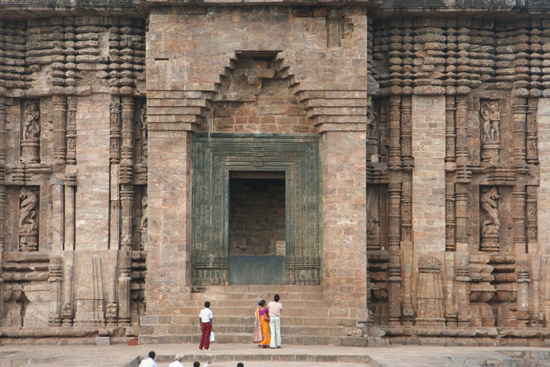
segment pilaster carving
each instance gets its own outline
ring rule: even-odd
[[[75,202],[76,184],[77,186],[76,177],[76,172],[67,170],[65,177],[65,195],[64,199],[65,205],[65,211],[64,215],[65,219],[65,233],[64,250],[75,250]]]
[[[50,326],[61,326],[62,293],[62,278],[63,276],[62,259],[60,256],[50,256],[49,272],[49,276],[48,281],[50,284],[50,307],[49,318],[48,322]]]
[[[453,183],[446,183],[446,206],[445,211],[446,233],[446,251],[453,252],[451,251],[456,251],[455,232],[456,228],[455,215],[455,188]]]
[[[119,251],[119,268],[118,291],[119,312],[118,317],[118,326],[130,326],[131,312],[130,287],[132,278],[131,277],[131,251],[123,251]]]
[[[66,97],[62,95],[52,95],[53,114],[54,146],[53,152],[55,164],[60,165],[65,164],[67,152],[66,145],[66,131],[67,109]]]
[[[418,264],[419,277],[418,281],[417,302],[417,310],[416,325],[423,327],[441,327],[445,326],[444,309],[444,300],[442,279],[440,265],[440,261],[431,256],[424,255],[420,257]]]
[[[67,96],[67,127],[66,136],[67,150],[66,163],[72,165],[76,165],[76,121],[77,103],[76,96]]]

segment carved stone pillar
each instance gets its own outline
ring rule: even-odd
[[[52,230],[52,241],[51,245],[52,251],[57,252],[63,251],[64,246],[65,228],[65,194],[64,185],[60,184],[51,185],[52,195],[52,218],[50,226]]]
[[[457,251],[467,251],[468,247],[467,222],[468,218],[468,203],[467,199],[469,187],[470,186],[466,184],[459,183],[455,184],[456,208],[456,247]]]
[[[121,250],[123,251],[119,251],[119,267],[118,290],[118,300],[119,304],[118,325],[121,326],[130,326],[131,310],[131,303],[130,299],[131,293],[130,287],[131,283],[131,251]]]
[[[27,187],[21,187],[19,196],[20,200],[19,225],[19,250],[23,252],[38,251],[38,222],[39,210],[38,206],[39,200],[39,189],[35,187]]]
[[[120,121],[120,97],[116,96],[111,96],[110,113],[110,161],[111,165],[120,163],[120,139],[121,135],[120,128],[121,130]]]
[[[527,244],[526,229],[526,220],[525,216],[526,206],[526,186],[519,184],[514,186],[513,191],[512,216],[513,216],[513,240],[515,252],[519,254],[523,254],[527,252],[526,242]]]
[[[446,229],[446,251],[451,252],[456,251],[455,234],[456,225],[455,218],[455,188],[453,183],[448,183],[447,181],[445,188],[446,193],[445,197],[446,205],[445,213]]]
[[[142,152],[141,161],[143,164],[147,164],[148,152],[148,136],[147,127],[148,129],[147,122],[147,108],[145,100],[143,100],[142,105],[140,112],[142,141]]]
[[[456,99],[456,159],[457,163],[462,164],[466,164],[468,160],[468,142],[467,129],[467,96],[457,96]]]
[[[117,291],[117,274],[118,276],[117,266],[113,266],[110,270],[108,294],[108,297],[105,312],[105,325],[108,327],[113,327],[117,325],[118,310]]]
[[[457,315],[457,323],[459,327],[466,327],[470,326],[469,299],[469,284],[471,280],[469,275],[470,271],[469,266],[469,257],[467,253],[457,253],[455,257],[456,267],[456,297],[458,314]]]
[[[389,212],[389,227],[388,243],[390,252],[389,281],[388,285],[390,310],[389,311],[389,326],[395,326],[400,325],[401,321],[401,279],[400,252],[401,230],[401,172],[399,171],[401,167],[401,146],[400,142],[401,134],[400,124],[401,116],[401,96],[392,95],[390,99],[389,130],[389,167],[390,171],[388,176]]]
[[[67,170],[65,180],[65,233],[64,250],[75,250],[75,201],[76,179],[76,172]]]
[[[389,156],[388,163],[390,169],[397,169],[401,167],[401,146],[400,142],[401,134],[400,130],[401,100],[401,96],[392,95],[390,99],[389,128],[388,127],[389,133],[388,141],[389,147]]]
[[[62,264],[62,260],[60,256],[53,255],[50,259],[49,270],[49,276],[48,281],[50,285],[50,302],[49,325],[52,326],[61,326],[62,293],[62,277],[63,273]]]
[[[66,163],[72,165],[76,164],[76,121],[77,101],[76,96],[67,96],[67,111],[68,109],[67,117],[66,140],[66,147],[67,151],[66,156]]]
[[[444,304],[443,287],[439,260],[431,256],[424,255],[420,257],[418,267],[419,274],[417,300],[417,310],[416,325],[420,327],[445,327],[444,308]]]
[[[120,244],[121,224],[120,217],[121,213],[120,192],[120,164],[110,164],[110,216],[109,249],[120,249]]]
[[[530,287],[529,292],[530,292],[531,308],[530,321],[529,325],[532,327],[544,327],[545,315],[542,311],[541,304],[541,279],[542,274],[541,269],[541,256],[538,254],[529,254],[529,266],[531,277]]]
[[[53,115],[53,139],[54,147],[53,151],[54,161],[55,165],[61,165],[65,164],[67,150],[66,149],[66,129],[67,109],[66,98],[62,95],[52,95]]]
[[[527,239],[527,249],[529,254],[538,254],[538,240],[537,219],[538,213],[537,205],[538,187],[536,186],[527,186],[526,189],[527,197],[526,201],[527,205],[526,215]]]
[[[528,164],[534,164],[538,163],[537,129],[537,116],[538,98],[529,98],[528,103],[527,113],[526,130],[526,148],[527,146],[526,159]]]
[[[446,162],[454,162],[456,159],[456,145],[455,141],[456,137],[455,130],[455,115],[456,109],[454,96],[446,96],[446,128],[445,132],[446,140]]]
[[[399,326],[401,323],[401,280],[402,282],[401,273],[401,268],[400,261],[399,252],[394,252],[390,254],[389,267],[389,276],[388,280],[389,296],[389,326]]]
[[[521,258],[517,260],[516,269],[516,279],[518,285],[517,300],[517,309],[518,327],[526,327],[530,319],[529,308],[529,285],[530,281],[529,276],[529,269],[525,258]]]
[[[132,234],[133,207],[134,195],[133,185],[121,185],[121,190],[120,194],[121,200],[121,243],[122,249],[131,250],[133,245]]]
[[[526,117],[527,107],[525,98],[514,98],[512,101],[512,110],[514,127],[513,140],[513,155],[514,161],[519,168],[526,163]]]
[[[390,210],[389,208],[389,232],[388,241],[390,252],[389,279],[389,302],[390,306],[389,315],[389,322],[390,326],[400,325],[401,309],[401,278],[400,255],[400,212],[401,184],[398,182],[391,182],[388,189]],[[391,172],[390,176],[396,175],[396,172]]]
[[[21,143],[21,159],[26,162],[33,163],[38,163],[40,159],[40,116],[40,110],[39,103],[33,102],[29,102],[25,107],[24,112],[23,131]]]
[[[64,263],[63,286],[63,303],[61,311],[61,322],[63,327],[72,327],[74,322],[73,299],[72,290],[73,292],[73,271],[74,251],[66,251],[63,257]]]
[[[121,115],[122,121],[122,131],[121,133],[122,139],[120,155],[121,156],[120,167],[120,176],[121,190],[120,194],[121,204],[121,242],[122,248],[128,250],[132,249],[133,243],[132,237],[133,203],[134,198],[133,181],[133,145],[134,141],[133,136],[134,132],[133,123],[134,108],[133,97],[121,97],[121,103],[122,111]]]

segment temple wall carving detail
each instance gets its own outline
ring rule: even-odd
[[[403,1],[365,0],[346,3],[244,3],[237,7],[224,2],[186,3],[179,1],[125,0],[49,1],[4,0],[0,6],[0,338],[8,343],[35,343],[42,337],[61,343],[98,338],[96,342],[182,342],[192,340],[194,323],[185,317],[203,296],[223,303],[225,287],[260,285],[322,293],[322,316],[331,320],[327,343],[342,345],[378,345],[436,338],[447,344],[514,345],[547,346],[550,315],[550,229],[549,200],[550,24],[548,5],[532,2],[511,8],[491,0],[470,14],[458,5],[442,4],[436,16]],[[245,283],[242,267],[268,263],[272,283]]]

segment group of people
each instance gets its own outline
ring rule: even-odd
[[[261,300],[258,305],[259,305],[255,312],[255,319],[254,338],[260,348],[281,348],[280,316],[281,316],[282,305],[279,301],[280,297],[277,293],[272,301],[266,305],[266,300]]]
[[[281,348],[280,318],[282,307],[279,294],[275,294],[274,299],[266,305],[266,300],[261,300],[258,307],[255,312],[255,317],[254,340],[260,348]],[[210,302],[205,302],[204,307],[199,314],[199,319],[201,330],[201,337],[198,349],[210,351],[210,342],[213,338],[213,313],[210,309]],[[155,360],[155,351],[150,351],[147,359],[142,361],[139,367],[157,367]],[[182,355],[175,355],[175,361],[168,366],[171,367],[183,367],[181,360],[185,357]],[[200,367],[200,362],[197,361],[193,363],[193,367]],[[244,367],[243,363],[239,362],[236,367]],[[204,367],[212,366],[209,360]]]
[[[139,367],[157,367],[157,364],[155,360],[157,354],[153,351],[150,351],[147,358],[141,361]],[[182,361],[184,358],[184,354],[179,354],[175,356],[175,362],[170,363],[169,367],[183,367]],[[193,363],[193,367],[200,367],[200,362],[196,361]],[[211,366],[211,362],[209,360],[203,367],[207,367]],[[237,367],[244,367],[244,365],[241,361],[237,365]]]

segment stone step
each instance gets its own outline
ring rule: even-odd
[[[281,331],[282,335],[297,335],[297,336],[310,334],[317,335],[332,335],[332,329],[327,327],[319,326],[287,326],[281,325]],[[253,324],[229,325],[220,325],[214,324],[214,330],[221,335],[240,333],[248,334],[251,338],[254,332],[254,328]],[[182,334],[187,335],[200,335],[200,329],[198,325],[193,326],[182,326]]]
[[[282,317],[306,317],[306,313],[308,317],[329,317],[329,308],[309,308],[305,311],[304,308],[294,308],[286,309],[283,304],[283,309],[281,313]],[[215,317],[230,316],[252,317],[255,312],[255,308],[245,307],[216,307],[212,306],[210,307]],[[183,316],[198,317],[200,309],[192,307],[184,307],[179,310]]]
[[[273,299],[274,294],[279,294],[283,303],[286,300],[320,300],[324,299],[324,294],[322,286],[206,286],[204,292],[196,293],[191,293],[191,299],[202,301],[202,305],[204,301],[213,300],[239,300],[243,298],[258,301],[262,299],[269,301]]]
[[[219,300],[221,299],[209,299],[205,297],[204,299],[193,299],[185,302],[187,308],[193,308],[200,309],[204,308],[204,303],[208,300],[211,304],[211,308],[224,307],[246,307],[256,309],[260,300],[259,298],[251,298],[247,295],[241,295],[241,298]],[[298,308],[302,309],[307,308],[318,308],[327,307],[328,302],[322,299],[311,299],[309,300],[280,300],[283,305],[283,309]],[[265,300],[266,304],[271,300]]]

